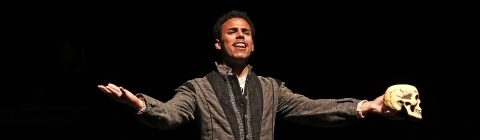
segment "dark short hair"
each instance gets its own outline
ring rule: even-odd
[[[214,26],[213,31],[213,38],[216,39],[221,39],[222,25],[228,20],[234,18],[240,18],[244,19],[250,26],[253,40],[255,37],[255,29],[253,23],[249,17],[246,12],[239,11],[235,10],[232,10],[224,15],[218,19]]]

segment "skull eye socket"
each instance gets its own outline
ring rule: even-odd
[[[403,101],[399,101],[396,103],[400,106],[403,106]]]
[[[405,106],[403,107],[409,106],[410,108],[409,109],[410,111],[414,111],[415,110],[415,106],[411,106],[411,103],[409,102],[405,102],[404,104]]]
[[[416,101],[417,100],[419,99],[419,95],[418,93],[415,97]]]

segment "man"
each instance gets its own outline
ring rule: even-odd
[[[176,90],[176,95],[170,100],[166,102],[159,101],[145,94],[133,94],[124,88],[111,84],[97,86],[104,92],[119,102],[126,104],[134,108],[138,112],[136,116],[141,122],[149,126],[161,129],[173,129],[184,123],[194,120],[199,121],[202,139],[246,139],[250,140],[273,139],[275,122],[277,115],[283,119],[304,124],[322,127],[335,127],[345,125],[364,117],[369,113],[381,114],[387,116],[390,112],[383,104],[383,96],[371,101],[350,98],[338,99],[310,99],[302,95],[294,93],[287,88],[283,82],[275,78],[258,76],[252,71],[252,67],[248,63],[248,58],[254,50],[255,29],[249,17],[244,12],[236,11],[231,11],[220,18],[214,26],[215,48],[221,55],[221,60],[213,71],[202,78],[197,78],[187,81]]]

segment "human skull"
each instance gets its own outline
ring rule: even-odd
[[[395,110],[397,116],[398,116],[403,114],[397,114],[403,112],[407,112],[411,119],[418,120],[422,119],[420,104],[419,93],[416,87],[412,86],[413,85],[401,84],[396,84],[398,85],[393,85],[389,87],[386,91],[384,95],[384,104],[388,107],[394,110]]]

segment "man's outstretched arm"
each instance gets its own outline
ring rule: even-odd
[[[280,93],[277,113],[285,120],[291,121],[303,124],[316,126],[321,127],[338,127],[346,125],[359,119],[365,117],[369,113],[380,114],[385,115],[381,112],[388,112],[383,105],[383,100],[382,95],[373,101],[361,100],[352,98],[334,99],[311,99],[299,94],[294,93],[284,85],[286,84],[282,82],[279,87]]]
[[[162,129],[173,129],[181,125],[194,119],[195,101],[194,92],[187,86],[183,85],[176,89],[176,95],[172,99],[165,103],[158,100],[149,96],[144,94],[140,94],[134,95],[129,91],[121,87],[118,87],[112,84],[105,86],[99,86],[100,89],[113,98],[119,102],[123,103],[132,107],[136,113],[135,116],[140,122],[151,127]]]

